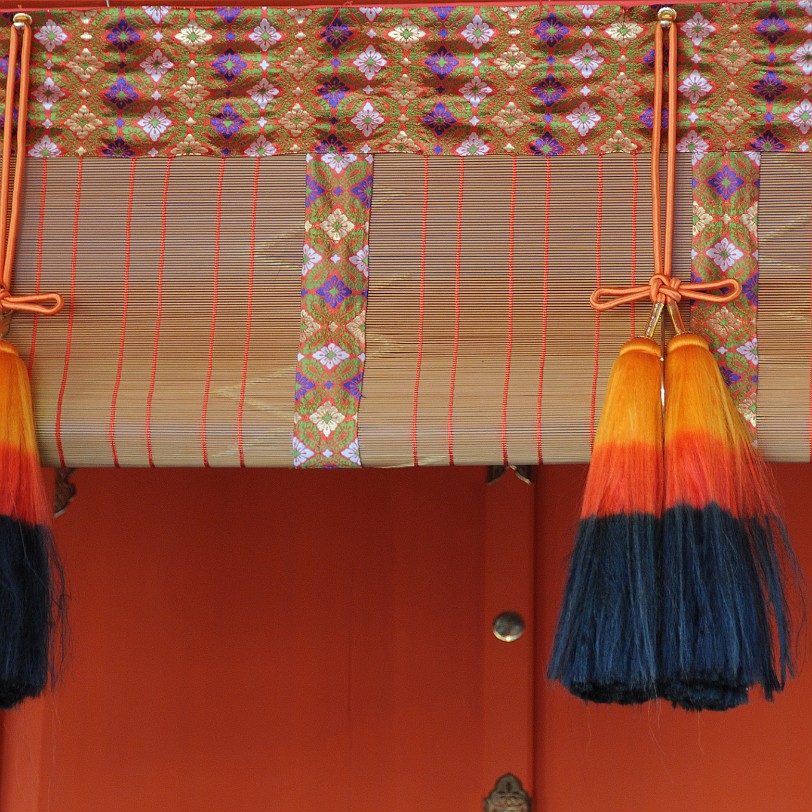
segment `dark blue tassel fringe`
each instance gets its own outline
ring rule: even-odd
[[[48,528],[30,525],[0,515],[0,709],[9,709],[26,698],[40,695],[53,673],[53,664],[60,653],[53,637],[59,626],[64,608],[64,583],[61,567],[56,556],[52,534]]]
[[[580,522],[547,676],[562,683],[570,692],[587,701],[629,704],[642,702],[655,697],[657,689],[657,659],[656,652],[658,623],[657,556],[660,530],[659,523],[652,515],[636,514],[584,519]]]

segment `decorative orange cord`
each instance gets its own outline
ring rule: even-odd
[[[5,117],[0,178],[0,265],[2,272],[0,283],[0,308],[4,313],[25,312],[43,315],[53,315],[61,311],[64,305],[63,297],[57,293],[40,293],[25,295],[15,295],[11,293],[16,241],[23,195],[23,184],[26,150],[26,130],[30,76],[30,59],[32,40],[31,16],[19,13],[14,15],[10,38],[10,46],[5,101]],[[16,162],[12,187],[11,174],[11,164],[13,129],[13,114],[16,85],[16,63],[20,55],[20,75],[17,126]]]
[[[684,297],[704,302],[726,303],[735,300],[741,293],[741,285],[736,279],[696,282],[683,282],[672,275],[676,170],[677,59],[677,38],[676,11],[667,7],[659,10],[655,38],[655,74],[651,172],[654,273],[647,283],[628,287],[600,287],[591,294],[590,303],[596,311],[603,312],[648,298],[655,306],[645,334],[652,336],[664,308],[668,309],[678,333],[685,332],[677,305]],[[665,237],[663,249],[660,186],[660,159],[662,131],[664,71],[664,29],[668,30],[669,37],[668,72],[668,102]],[[725,289],[729,291],[720,295],[712,292]]]

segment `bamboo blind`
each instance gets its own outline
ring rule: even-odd
[[[54,160],[29,162],[16,282],[18,290],[53,289],[72,294],[65,315],[50,319],[15,318],[9,335],[31,364],[42,454],[47,463],[74,465],[290,465],[294,383],[299,335],[305,158],[294,156],[258,161],[247,159]],[[633,331],[628,307],[597,319],[587,301],[597,282],[623,284],[652,274],[647,156],[466,159],[376,155],[371,223],[366,369],[358,421],[364,465],[448,464],[482,464],[586,461],[609,369],[621,344]],[[759,419],[762,447],[772,459],[809,459],[812,163],[806,156],[764,156],[760,221],[761,293],[759,327],[761,353]],[[675,272],[686,279],[690,267],[691,203],[690,161],[679,156]],[[636,307],[637,329],[644,327],[649,307]]]

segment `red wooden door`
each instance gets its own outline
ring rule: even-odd
[[[251,812],[266,810],[381,812],[452,812],[478,809],[501,771],[511,770],[532,783],[532,632],[515,643],[499,643],[489,631],[494,614],[506,608],[532,612],[532,489],[510,478],[488,487],[483,469],[334,472],[81,470],[75,477],[80,494],[56,528],[70,578],[73,629],[72,654],[63,683],[54,694],[6,717],[1,807],[4,811]]]

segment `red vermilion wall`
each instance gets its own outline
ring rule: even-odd
[[[262,471],[79,471],[79,497],[57,526],[73,592],[73,657],[58,693],[4,716],[0,798],[2,812],[188,812],[344,812],[464,812],[481,809],[484,753],[488,742],[484,704],[488,621],[483,610],[485,501],[482,469],[315,472]],[[543,679],[585,469],[579,465],[540,469],[536,497],[537,562],[536,809],[548,812],[726,812],[805,812],[812,808],[812,665],[771,705],[757,698],[750,707],[719,715],[691,715],[659,705],[640,708],[586,707]],[[812,546],[807,525],[812,467],[781,466],[777,470],[798,552],[808,573],[812,573]],[[518,519],[504,515],[504,544],[511,545]]]

